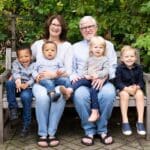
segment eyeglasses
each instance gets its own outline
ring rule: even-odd
[[[60,26],[62,25],[53,23],[50,25],[57,27],[62,27]]]
[[[96,25],[88,25],[90,26],[81,27],[79,28],[83,31],[84,31],[88,29],[92,29],[96,27]]]

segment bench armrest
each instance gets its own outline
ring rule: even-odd
[[[150,73],[144,73],[144,78],[145,82],[150,82]]]
[[[147,99],[147,105],[150,105],[150,73],[144,73],[144,78],[146,86],[145,87]]]
[[[4,83],[8,78],[11,72],[9,71],[11,70],[5,70],[0,76],[0,84]]]

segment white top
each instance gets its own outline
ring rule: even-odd
[[[62,64],[65,68],[66,72],[70,75],[72,72],[72,47],[71,43],[70,43],[67,41],[64,42],[57,45],[57,57],[56,55],[57,59],[58,59],[64,64]],[[36,41],[32,44],[31,48],[33,56],[33,58],[34,56],[37,62],[39,61],[40,63],[44,57],[42,53],[42,45],[44,44],[44,40],[43,39],[41,40]]]

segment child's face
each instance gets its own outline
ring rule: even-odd
[[[104,55],[105,47],[101,44],[97,43],[93,43],[91,47],[91,51],[93,55],[93,56],[100,57]]]
[[[19,51],[18,52],[18,60],[24,67],[28,67],[30,65],[32,57],[30,52],[29,49],[23,49]]]
[[[132,50],[126,50],[128,51],[124,51],[121,57],[121,61],[128,67],[132,67],[135,62],[136,62],[137,58],[135,52]]]
[[[50,60],[55,58],[56,54],[57,54],[57,50],[56,46],[52,43],[48,43],[44,46],[43,50],[43,54],[45,57],[46,58]]]

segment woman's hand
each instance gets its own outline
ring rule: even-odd
[[[40,73],[39,74],[39,80],[46,79],[53,79],[57,77],[57,73],[56,72],[48,71],[44,71]]]
[[[67,76],[67,75],[66,71],[59,69],[56,71],[57,77]]]

